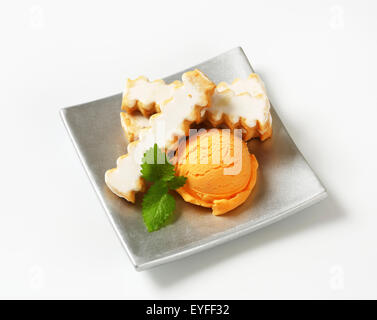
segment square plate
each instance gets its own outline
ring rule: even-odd
[[[211,214],[210,210],[184,202],[177,194],[177,205],[175,222],[156,232],[148,233],[143,223],[139,198],[136,205],[131,204],[113,194],[105,184],[104,175],[106,170],[114,167],[119,156],[125,153],[127,142],[121,128],[119,115],[122,95],[118,94],[104,99],[62,109],[61,116],[86,171],[103,206],[114,228],[136,269],[143,270],[196,253],[234,239],[286,217],[325,198],[327,194],[325,189],[293,142],[273,108],[272,107],[273,127],[273,137],[262,143],[257,140],[249,141],[249,147],[258,159],[259,165],[257,184],[248,200],[241,206],[226,215],[216,217]],[[246,78],[253,70],[241,47],[236,48],[214,58],[164,79],[167,83],[180,78],[183,72],[197,68],[204,72],[216,83],[222,81],[231,82],[236,78]]]

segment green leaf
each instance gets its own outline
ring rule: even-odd
[[[186,182],[187,178],[183,176],[174,176],[172,179],[167,182],[167,185],[169,189],[177,189],[183,186]]]
[[[143,159],[142,158],[141,171],[142,177],[146,180],[154,183],[143,197],[142,206],[142,213],[144,222],[149,232],[156,231],[171,221],[172,214],[175,209],[175,199],[168,193],[169,189],[176,189],[182,187],[188,178],[181,176],[175,176],[174,166],[168,161],[165,153],[154,143],[154,146],[145,152]]]
[[[155,145],[145,152],[143,159],[142,158],[141,171],[142,177],[146,180],[150,182],[155,182],[159,180],[169,181],[174,178],[174,167],[167,159],[165,153],[161,151],[157,144],[153,144]]]
[[[175,209],[175,200],[168,192],[168,187],[166,181],[162,180],[158,181],[149,188],[148,192],[144,195],[142,203],[142,213],[144,222],[149,232],[155,231],[162,227],[166,221],[170,218],[172,214]]]

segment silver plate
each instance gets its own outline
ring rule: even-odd
[[[141,215],[140,200],[134,205],[114,195],[107,187],[104,181],[104,174],[106,170],[115,166],[116,159],[125,152],[127,143],[121,128],[119,115],[121,102],[121,94],[61,110],[61,116],[86,171],[103,206],[113,226],[136,269],[143,270],[213,247],[244,235],[284,218],[325,198],[327,194],[325,189],[290,137],[275,111],[272,109],[273,125],[273,137],[265,142],[253,140],[249,143],[249,147],[256,156],[260,165],[257,184],[248,200],[240,207],[225,215],[216,217],[211,214],[210,210],[186,203],[176,194],[177,205],[175,222],[156,232],[148,233],[143,223]],[[216,83],[223,81],[231,82],[237,77],[245,79],[253,70],[241,47],[236,48],[189,69],[198,68],[210,77]],[[169,82],[180,78],[185,70],[163,79]]]

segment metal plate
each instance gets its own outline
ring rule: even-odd
[[[105,170],[115,167],[116,159],[125,152],[127,143],[121,128],[119,115],[121,102],[121,94],[61,110],[61,116],[87,173],[102,204],[113,226],[136,269],[142,270],[190,255],[234,239],[277,221],[317,202],[326,197],[325,189],[297,148],[284,127],[275,111],[272,109],[273,125],[273,137],[265,142],[254,140],[249,143],[249,147],[256,156],[260,165],[257,184],[246,203],[226,215],[216,217],[211,214],[210,210],[186,203],[177,195],[176,219],[173,223],[156,232],[148,233],[142,221],[140,203],[140,198],[136,205],[131,204],[113,194],[107,187],[104,181]],[[242,49],[236,48],[187,70],[198,68],[210,77],[216,83],[223,81],[232,82],[236,77],[245,78],[253,71]],[[180,78],[185,70],[164,79],[169,82]]]

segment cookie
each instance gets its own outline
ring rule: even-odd
[[[246,79],[237,79],[230,85],[224,82],[218,83],[211,100],[211,107],[206,112],[206,119],[213,127],[219,127],[224,124],[231,129],[240,128],[243,130],[243,139],[246,141],[252,138],[257,137],[263,141],[271,136],[272,132],[271,124],[272,120],[270,112],[270,105],[263,82],[257,74],[253,73]]]
[[[149,127],[140,130],[138,140],[129,143],[127,149],[127,154],[120,157],[117,161],[117,167],[106,171],[105,176],[105,181],[108,187],[116,194],[131,202],[135,202],[135,196],[136,192],[144,190],[145,185],[140,173],[140,167],[144,153],[156,143],[161,148],[168,150],[179,138],[188,134],[190,126],[193,122],[202,122],[202,110],[209,107],[210,100],[216,85],[211,81],[202,73],[198,70],[193,70],[183,74],[181,83],[176,83],[170,97],[159,104],[162,112],[152,115],[149,120]]]
[[[141,76],[134,80],[128,79],[126,83],[126,87],[123,93],[122,104],[122,109],[128,113],[132,114],[136,110],[140,111],[145,117],[149,117],[152,114],[161,112],[161,106],[165,101],[171,97],[174,90],[181,85],[181,81],[175,81],[168,85],[162,80],[149,81],[147,77]]]
[[[265,140],[272,135],[272,120],[270,112],[270,105],[263,82],[257,74],[253,73],[246,79],[235,79],[231,85],[224,82],[218,84],[211,99],[211,107],[202,110],[201,116],[197,118],[201,121],[205,121],[208,125],[216,128],[227,127],[231,129],[242,129],[243,133],[243,139],[247,141],[255,137]],[[139,118],[135,116],[132,113],[128,115],[129,120],[135,118],[135,122],[139,125],[129,125],[125,122],[124,129],[132,132],[134,137],[137,137],[138,128],[144,126]],[[148,101],[150,105],[159,105],[157,100],[162,98],[156,95],[154,99],[148,91],[148,99],[142,96],[137,97],[133,92],[133,99],[140,101]],[[144,109],[144,113],[150,114],[150,108],[147,113]]]
[[[149,127],[149,118],[144,116],[140,113],[136,112],[129,114],[125,112],[121,112],[120,114],[122,127],[125,134],[129,143],[138,139],[141,128],[142,129]]]

